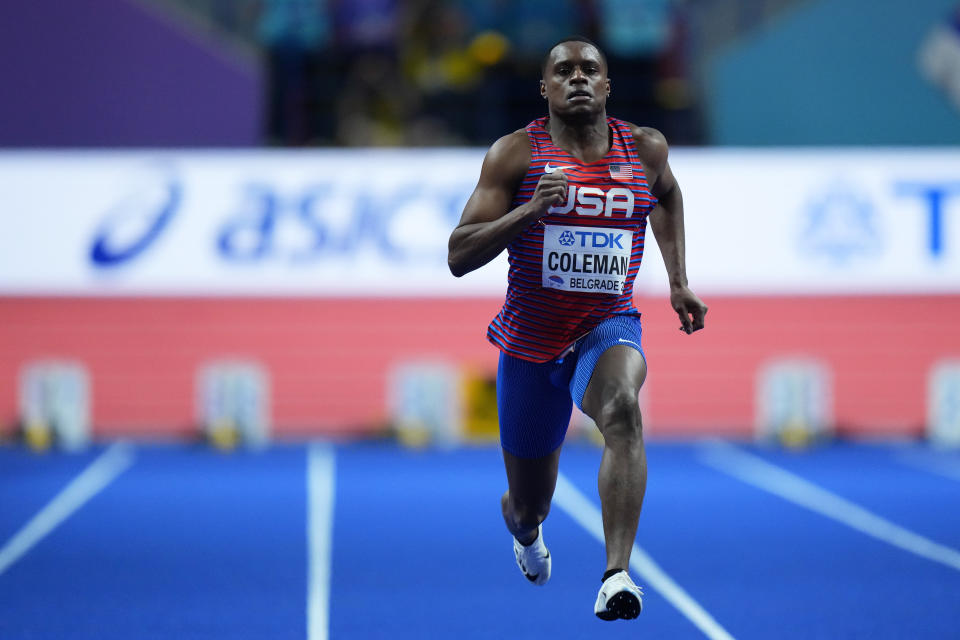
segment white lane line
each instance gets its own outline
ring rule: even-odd
[[[69,517],[134,463],[133,449],[127,444],[118,442],[112,445],[76,477],[0,549],[0,576],[4,572],[54,529]]]
[[[909,552],[960,571],[960,551],[935,542],[883,518],[854,503],[828,491],[796,475],[730,444],[718,442],[704,447],[699,456],[702,462],[742,481],[846,525],[867,535]]]
[[[635,543],[631,553],[630,566],[640,578],[644,585],[656,590],[708,637],[712,640],[733,640],[732,636],[683,589],[655,563],[653,559]],[[588,499],[561,473],[558,477],[554,501],[601,544],[605,543],[601,511]]]
[[[911,451],[902,453],[896,456],[896,460],[901,463],[924,471],[954,480],[960,481],[960,458],[954,457],[939,456],[929,451]]]
[[[308,469],[308,542],[309,568],[307,606],[308,640],[327,640],[329,633],[330,571],[335,484],[335,470],[334,455],[331,447],[320,445],[312,445],[309,450]]]

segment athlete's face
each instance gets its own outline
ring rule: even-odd
[[[598,50],[590,44],[578,41],[560,43],[550,53],[541,82],[541,95],[546,98],[552,111],[560,115],[588,114],[602,112],[605,108],[606,99],[610,91],[610,82],[607,76],[607,70]]]

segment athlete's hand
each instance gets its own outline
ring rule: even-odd
[[[688,335],[696,331],[704,328],[704,320],[708,308],[687,286],[671,288],[670,302],[673,308],[677,313],[683,325],[679,328]]]
[[[539,180],[529,204],[531,211],[535,213],[537,218],[541,217],[546,214],[549,208],[563,202],[566,198],[568,189],[567,178],[562,170],[557,169],[550,173],[544,173]]]

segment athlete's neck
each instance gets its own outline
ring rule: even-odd
[[[546,123],[546,128],[554,144],[584,162],[594,162],[603,158],[609,151],[611,144],[611,136],[605,112],[593,114],[587,119],[562,119],[551,113]]]

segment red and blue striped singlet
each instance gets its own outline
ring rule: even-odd
[[[642,259],[647,218],[657,201],[650,189],[638,157],[630,125],[610,117],[607,122],[612,134],[612,144],[607,156],[597,162],[585,163],[553,144],[543,116],[526,126],[531,148],[531,164],[512,202],[512,209],[530,200],[541,175],[561,167],[568,179],[567,200],[550,208],[545,216],[528,227],[508,245],[509,267],[507,297],[501,310],[488,327],[488,339],[507,354],[532,362],[548,362],[608,317],[615,314],[640,315],[633,304],[633,283]]]

